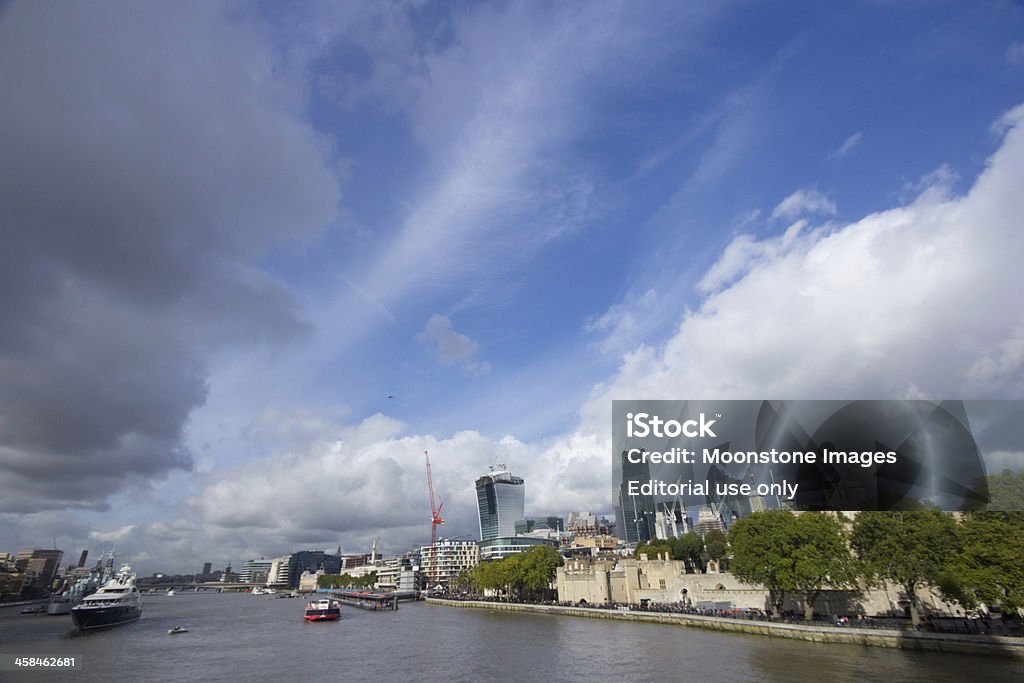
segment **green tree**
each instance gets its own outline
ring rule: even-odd
[[[793,545],[796,539],[796,520],[791,512],[784,510],[772,510],[755,513],[735,522],[728,533],[732,552],[731,571],[740,580],[746,583],[763,585],[769,592],[769,605],[774,616],[779,617],[787,593],[795,589],[792,580]]]
[[[1024,512],[1024,470],[1015,473],[1006,468],[1001,474],[988,477],[989,502],[985,509],[991,511],[1005,511]]]
[[[504,587],[504,578],[499,571],[499,562],[486,562],[476,565],[473,569],[471,573],[474,584],[478,590],[482,592],[486,590],[502,590]]]
[[[812,621],[814,613],[813,606],[820,593],[829,588],[839,589],[852,586],[857,576],[856,566],[847,542],[843,522],[832,514],[809,512],[797,516],[784,509],[756,513],[734,523],[729,535],[732,552],[732,573],[745,582],[763,584],[769,591],[769,600],[773,613],[778,616],[787,594],[794,594],[803,605],[805,620]]]
[[[793,528],[791,582],[793,591],[799,595],[803,604],[805,621],[813,621],[813,604],[825,589],[840,589],[854,587],[857,576],[856,564],[846,538],[844,522],[831,513],[807,512],[796,517]]]
[[[377,575],[377,571],[371,571],[369,574],[358,577],[354,577],[347,573],[339,575],[322,575],[318,577],[317,582],[318,587],[323,588],[362,587],[373,587],[376,583]]]
[[[530,547],[519,555],[518,569],[519,573],[516,579],[522,582],[522,586],[535,595],[547,592],[556,575],[557,568],[563,564],[563,559],[555,548],[547,545]]]
[[[703,570],[704,566],[702,559],[703,547],[703,542],[699,534],[692,531],[671,540],[671,544],[674,559],[682,560],[685,564],[687,573],[694,573]]]
[[[974,608],[983,603],[987,606],[1000,605],[1005,612],[1013,613],[1024,606],[1024,512],[977,512],[965,516],[957,528],[960,550],[948,558],[941,587],[945,598],[955,600],[967,608]]]
[[[457,592],[468,592],[474,588],[472,577],[472,570],[468,569],[463,569],[452,581],[452,588]]]
[[[523,597],[526,592],[535,597],[546,592],[556,575],[557,567],[562,565],[563,559],[556,549],[549,545],[531,547],[520,553],[495,561],[481,563],[468,572],[469,583],[479,591],[488,590],[496,591],[509,598]]]
[[[938,586],[944,583],[947,562],[957,550],[958,538],[955,522],[951,516],[934,509],[906,511],[867,511],[859,513],[854,521],[851,542],[865,577],[871,581],[888,580],[899,586],[909,602],[912,623],[915,627],[921,622],[916,590],[927,585]]]
[[[717,529],[712,529],[705,534],[703,539],[704,547],[704,553],[708,561],[714,561],[720,565],[722,561],[726,556],[728,552],[728,543],[726,534],[722,531]]]
[[[647,554],[649,559],[656,559],[661,555],[667,553],[670,559],[675,559],[673,548],[668,540],[660,539],[654,539],[645,543],[639,543],[634,551],[634,557],[639,559],[641,554]]]

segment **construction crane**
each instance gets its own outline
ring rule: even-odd
[[[428,451],[424,451],[426,464],[427,477],[431,511],[431,520],[430,573],[428,590],[435,586],[437,581],[436,545],[437,541],[437,527],[444,524],[444,520],[441,516],[441,511],[443,507],[443,500],[435,508],[435,502],[431,470]]]

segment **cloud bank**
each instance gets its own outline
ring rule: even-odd
[[[219,8],[206,3],[142,4],[128,12],[108,2],[90,6],[17,3],[6,7],[0,27],[0,204],[6,240],[0,259],[0,510],[28,512],[59,507],[104,507],[108,496],[128,483],[191,467],[192,457],[182,445],[182,430],[191,411],[206,400],[207,354],[229,342],[279,343],[303,333],[305,325],[287,287],[253,265],[270,246],[311,238],[333,219],[340,196],[336,180],[323,161],[329,145],[299,118],[275,78],[276,55],[256,22],[223,16]]]

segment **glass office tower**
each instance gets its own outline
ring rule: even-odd
[[[496,538],[515,536],[515,522],[524,519],[525,483],[523,479],[512,475],[504,464],[492,465],[489,473],[479,478],[476,482],[477,499],[480,529],[480,539],[484,541]]]

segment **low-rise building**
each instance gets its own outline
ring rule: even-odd
[[[479,542],[479,556],[480,562],[499,560],[512,555],[520,553],[531,547],[541,545],[548,545],[555,548],[559,546],[558,540],[540,537],[526,536],[515,536],[511,537],[499,537]]]
[[[325,574],[324,569],[319,569],[315,572],[311,572],[307,569],[300,575],[297,588],[301,592],[315,592],[318,587],[318,579]]]

